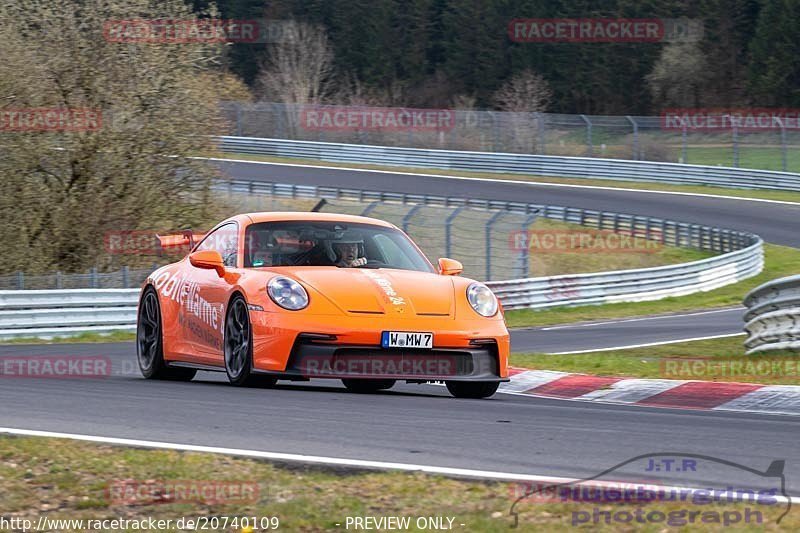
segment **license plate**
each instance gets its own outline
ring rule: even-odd
[[[382,331],[381,346],[384,348],[407,348],[430,349],[433,347],[433,334],[428,332],[408,332]]]

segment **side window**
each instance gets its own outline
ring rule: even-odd
[[[378,234],[374,236],[374,242],[384,257],[384,262],[393,265],[404,268],[413,268],[413,265],[403,251],[392,239],[385,235]]]
[[[223,259],[225,266],[233,267],[237,266],[238,239],[238,227],[234,222],[221,226],[204,238],[195,250],[214,250],[219,252]]]

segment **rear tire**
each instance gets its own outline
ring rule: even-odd
[[[341,381],[349,391],[357,393],[373,393],[382,390],[390,389],[396,382],[396,380],[390,379],[342,379]]]
[[[156,291],[151,285],[144,289],[139,305],[137,320],[137,358],[140,370],[146,379],[155,379],[179,381],[189,381],[196,375],[196,370],[184,368],[169,368],[163,358],[163,347],[162,324],[159,301]]]
[[[277,378],[269,376],[255,374],[253,370],[252,341],[252,331],[246,302],[242,296],[236,294],[230,303],[226,317],[223,342],[225,369],[230,383],[235,386],[256,387],[270,387],[276,384]]]
[[[496,392],[499,386],[499,382],[469,382],[447,381],[446,386],[451,395],[457,398],[461,398],[478,399],[490,397]]]

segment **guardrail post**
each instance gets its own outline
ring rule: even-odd
[[[539,133],[539,142],[538,153],[545,155],[546,153],[546,135],[545,118],[546,114],[539,112],[537,114],[537,122]]]
[[[18,271],[17,274],[17,288],[20,290],[24,289],[24,274],[22,271]]]
[[[732,131],[733,153],[733,166],[738,169],[739,166],[739,149],[738,128],[736,124],[732,121]]]
[[[499,132],[496,113],[492,111],[488,111],[492,120],[493,143],[493,147],[492,151],[496,152],[501,151],[505,150],[498,150],[498,146]]]
[[[378,206],[380,202],[376,201],[371,203],[362,211],[362,212],[360,216],[367,216]]]
[[[626,118],[631,124],[633,128],[632,156],[632,160],[639,160],[639,153],[638,130],[638,125],[634,119],[630,116],[626,116]]]
[[[585,123],[587,128],[586,132],[587,154],[588,158],[593,156],[592,124],[591,122],[586,115],[581,114],[580,117]]]
[[[521,250],[521,277],[526,279],[529,275],[530,264],[530,245],[529,240],[527,237],[527,233],[529,228],[535,221],[538,215],[536,212],[527,216],[523,224],[522,229],[525,234],[525,246],[523,250]]]
[[[407,214],[403,217],[402,222],[402,228],[404,233],[408,233],[408,228],[411,219],[423,206],[422,204],[418,204],[409,210]]]
[[[242,119],[241,104],[237,102],[236,107],[236,135],[240,137],[242,136]]]
[[[685,119],[682,123],[682,154],[680,163],[686,164],[688,163],[687,132],[687,127]]]
[[[486,279],[487,281],[491,280],[491,232],[492,226],[506,213],[502,211],[497,211],[489,220],[486,224],[485,231],[486,269]]]
[[[785,126],[782,120],[779,122],[781,129],[781,143],[782,165],[782,169],[785,173],[787,170],[787,146],[786,131]]]
[[[463,206],[458,207],[449,215],[447,217],[445,221],[445,256],[451,259],[452,243],[452,222],[458,215],[466,206],[462,205]]]
[[[55,276],[56,280],[56,289],[62,289],[63,287],[62,273],[61,271],[57,271]]]
[[[129,288],[129,269],[127,265],[122,267],[122,274],[123,288]]]

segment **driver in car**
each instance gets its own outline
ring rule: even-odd
[[[354,236],[343,235],[343,236],[330,242],[331,247],[334,257],[331,258],[335,266],[342,267],[358,267],[367,264],[367,257],[359,257],[359,253],[363,248],[363,240]]]

